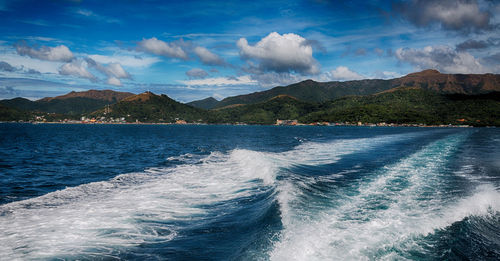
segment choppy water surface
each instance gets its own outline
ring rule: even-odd
[[[500,259],[500,131],[496,129],[322,127],[226,126],[75,125],[0,124],[0,260],[60,259],[219,260],[385,260]]]

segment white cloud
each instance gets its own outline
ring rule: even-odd
[[[118,79],[130,79],[132,78],[130,74],[126,71],[123,68],[119,63],[112,63],[105,65],[102,64],[97,62],[90,58],[87,58],[86,61],[88,64],[88,66],[94,68],[108,77],[107,82],[107,83],[112,85],[121,86],[121,81]]]
[[[26,69],[33,69],[42,73],[50,73],[57,74],[60,67],[63,64],[59,62],[54,62],[39,60],[24,56],[20,56],[14,53],[3,53],[2,56],[2,60],[10,64],[15,67],[21,68],[22,67]]]
[[[61,66],[60,70],[59,68],[59,73],[62,75],[69,75],[88,79],[92,81],[96,81],[97,79],[94,75],[89,72],[86,67],[87,63],[86,62],[78,61],[72,61],[71,63],[67,63]]]
[[[415,68],[419,70],[428,69],[436,69],[444,73],[484,73],[488,71],[477,59],[467,52],[457,51],[447,46],[428,46],[422,49],[404,48],[400,48],[396,50],[395,55],[400,61],[409,63],[415,66]]]
[[[296,34],[291,33],[281,35],[275,32],[274,32],[263,38],[253,46],[249,45],[247,40],[245,38],[241,38],[236,42],[240,50],[240,57],[247,59],[253,59],[259,62],[259,69],[264,71],[287,72],[294,72],[302,74],[315,74],[319,73],[319,64],[313,57],[313,49],[309,42],[304,38]]]
[[[41,48],[37,49],[30,47],[25,44],[16,44],[16,50],[18,54],[23,55],[42,60],[67,62],[71,61],[74,57],[73,53],[69,49],[67,46],[61,45],[54,47],[42,46]]]
[[[162,56],[173,58],[187,59],[188,57],[185,51],[179,46],[174,43],[167,43],[154,37],[149,39],[144,39],[137,44],[140,50]]]
[[[203,47],[199,46],[198,46],[194,48],[194,50],[195,54],[199,57],[202,62],[203,63],[207,65],[223,65],[224,63],[223,59],[222,59],[217,55],[211,52],[207,49]]]
[[[238,77],[217,77],[215,78],[197,79],[185,81],[179,81],[182,83],[189,86],[204,85],[222,86],[223,85],[256,85],[258,81],[252,80],[250,76],[246,75]]]
[[[403,76],[399,73],[390,71],[379,71],[375,73],[375,77],[377,78],[386,79],[390,79],[402,77]]]
[[[191,79],[202,79],[207,77],[208,75],[208,74],[205,70],[197,68],[194,68],[186,72],[186,75]]]
[[[106,72],[108,75],[111,75],[117,78],[129,78],[131,77],[129,73],[124,70],[122,66],[118,63],[111,63],[105,68],[107,69]]]
[[[332,79],[337,80],[358,80],[367,78],[351,70],[347,67],[343,66],[340,66],[335,69],[331,71],[330,70],[331,77]]]
[[[122,86],[122,85],[121,81],[117,78],[113,77],[109,77],[107,80],[107,84],[117,86]]]
[[[268,72],[264,73],[254,74],[250,77],[254,80],[258,81],[259,85],[263,86],[264,87],[269,87],[284,86],[302,81],[307,79],[307,77],[301,75],[293,74],[286,72],[282,73],[272,72]]]
[[[488,29],[490,26],[490,15],[488,11],[482,10],[480,8],[477,0],[413,0],[397,5],[402,15],[410,21],[419,26],[427,26],[434,23],[440,24],[443,28],[453,30],[462,31],[479,30]]]
[[[100,55],[88,55],[88,57],[99,63],[105,64],[114,63],[119,63],[123,66],[130,67],[148,67],[151,65],[160,61],[160,59],[156,57],[142,57],[135,55],[114,55],[110,56]]]

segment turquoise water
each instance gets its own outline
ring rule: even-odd
[[[500,131],[496,129],[344,127],[210,126],[96,125],[58,125],[0,124],[0,260],[24,259],[113,260],[119,259],[158,260],[448,260],[498,260],[500,255]]]

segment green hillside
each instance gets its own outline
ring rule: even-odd
[[[219,102],[212,98],[204,99],[190,104],[209,108],[216,104],[218,108],[207,110],[180,103],[164,95],[157,95],[150,92],[130,96],[130,93],[120,93],[108,90],[104,91],[93,90],[79,93],[73,92],[66,95],[34,101],[21,98],[0,101],[0,121],[22,120],[31,120],[42,117],[47,121],[66,119],[77,119],[81,116],[107,121],[124,118],[128,122],[154,122],[165,123],[183,120],[190,122],[223,123],[274,124],[277,119],[286,120],[297,120],[301,123],[328,122],[417,124],[438,125],[444,124],[484,126],[500,126],[500,86],[500,76],[491,74],[479,75],[445,75],[433,70],[427,70],[422,72],[391,80],[369,80],[320,83],[309,80],[284,87],[277,87],[267,91],[226,98]],[[399,87],[391,88],[394,84]]]
[[[303,123],[322,122],[379,123],[439,125],[444,124],[484,126],[500,126],[500,93],[494,93],[478,95],[442,94],[416,88],[399,88],[370,96],[350,96],[323,103],[311,103],[303,102],[289,96],[279,96],[262,103],[235,106],[211,111],[208,121],[215,123],[234,123],[239,122],[251,124],[274,124],[277,119],[296,119]]]
[[[134,94],[123,92],[117,92],[109,90],[90,90],[83,92],[71,92],[65,95],[53,97],[44,98],[36,101],[32,101],[24,98],[17,98],[5,100],[0,100],[0,104],[1,104],[7,107],[22,111],[34,111],[50,113],[55,113],[73,115],[79,115],[79,114],[92,112],[101,108],[106,105],[115,103],[124,98]]]
[[[1,104],[0,105],[0,121],[20,121],[18,120],[26,121],[30,119],[32,115],[28,112],[21,111],[11,108],[5,106]]]
[[[261,103],[237,106],[234,107],[215,110],[210,111],[208,122],[215,123],[234,123],[239,122],[251,124],[272,124],[276,123],[276,119],[295,119],[312,112],[317,109],[317,105],[315,104],[299,101],[293,97],[282,95],[283,96],[278,96]]]
[[[307,80],[298,83],[283,87],[276,87],[266,91],[251,93],[251,94],[229,97],[222,100],[217,104],[216,108],[219,108],[235,104],[248,104],[264,102],[279,95],[289,95],[306,102],[323,102],[349,95],[367,95],[376,93],[393,88],[390,80],[366,80],[339,82],[318,82],[311,80]]]
[[[306,102],[324,102],[348,96],[356,95],[361,96],[374,94],[399,87],[415,87],[443,94],[463,94],[474,95],[492,92],[500,92],[500,75],[496,74],[443,74],[435,70],[425,70],[423,71],[409,74],[403,77],[388,80],[370,79],[359,80],[340,82],[336,81],[328,82],[316,82],[312,80],[308,80],[283,87],[276,87],[269,90],[243,95],[228,97],[218,102],[215,108],[219,108],[231,105],[240,104],[248,104],[264,102],[278,95],[289,95]]]
[[[129,97],[109,107],[110,113],[105,113],[107,109],[102,109],[91,114],[88,116],[96,117],[100,117],[104,116],[108,117],[119,118],[124,117],[127,122],[133,122],[137,120],[141,122],[174,122],[178,119],[190,122],[196,122],[206,119],[207,115],[207,111],[183,104],[172,99],[165,95],[156,95],[150,92],[147,92]]]
[[[494,93],[479,95],[451,95],[439,94],[426,90],[411,88],[401,88],[390,92],[386,92],[375,95],[363,96],[346,97],[322,104],[318,110],[300,118],[301,122],[315,122],[319,121],[338,122],[352,122],[377,123],[381,122],[403,124],[403,123],[428,124],[465,124],[478,126],[491,125],[500,126],[500,93]]]
[[[197,108],[206,109],[212,109],[216,107],[219,102],[219,101],[212,97],[210,97],[200,100],[198,100],[187,103],[186,104]]]

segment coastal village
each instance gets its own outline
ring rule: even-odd
[[[34,120],[25,122],[21,121],[16,121],[20,123],[30,123],[34,124],[49,123],[78,124],[136,124],[159,125],[263,125],[261,124],[250,124],[241,122],[237,122],[233,124],[228,123],[220,124],[212,124],[201,122],[188,122],[182,119],[175,119],[175,122],[157,122],[153,123],[147,122],[142,122],[138,120],[134,122],[127,122],[125,117],[116,118],[110,117],[97,117],[99,118],[82,116],[80,120],[68,119],[64,119],[56,121],[48,121],[43,114],[42,116],[36,116]],[[364,123],[360,121],[356,122],[315,122],[306,124],[298,122],[298,120],[285,120],[277,119],[274,125],[277,126],[353,126],[376,127],[459,127],[464,128],[473,126],[462,124],[461,119],[456,120],[458,124],[438,125],[416,124],[405,124],[387,123],[383,122],[379,123]]]

